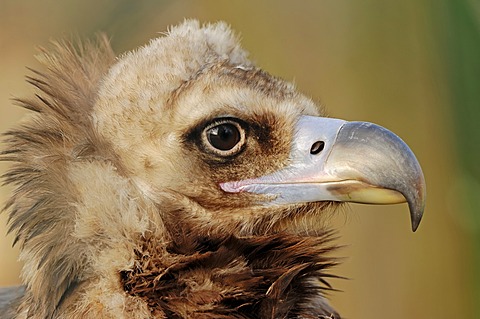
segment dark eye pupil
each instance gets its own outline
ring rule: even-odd
[[[240,133],[237,127],[232,124],[226,123],[214,127],[208,130],[207,135],[208,140],[211,145],[217,149],[224,151],[230,150],[236,146],[240,140]]]

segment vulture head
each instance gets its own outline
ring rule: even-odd
[[[24,285],[17,298],[8,302],[8,313],[15,318],[339,318],[326,299],[330,286],[331,268],[339,262],[332,254],[336,247],[332,242],[335,236],[322,221],[344,202],[383,204],[408,202],[413,230],[417,228],[424,210],[425,184],[421,168],[408,146],[392,132],[375,124],[329,118],[312,100],[298,92],[294,86],[255,67],[226,24],[219,23],[202,26],[197,21],[186,21],[145,46],[116,58],[104,37],[85,43],[59,42],[41,57],[45,70],[36,72],[27,80],[38,89],[34,97],[16,100],[18,104],[33,111],[31,117],[7,133],[2,159],[14,163],[3,179],[15,188],[7,206],[10,229],[21,249]]]

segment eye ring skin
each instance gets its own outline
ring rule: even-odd
[[[223,157],[230,157],[235,155],[239,153],[243,148],[246,142],[246,134],[245,130],[241,124],[233,119],[229,118],[221,118],[215,120],[204,128],[201,135],[201,139],[204,146],[208,151],[216,155]],[[235,128],[237,132],[238,136],[238,141],[236,141],[235,145],[229,149],[222,149],[214,146],[211,140],[208,135],[210,131],[225,124]]]

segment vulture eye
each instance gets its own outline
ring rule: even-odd
[[[217,154],[223,156],[229,156],[234,155],[240,151],[245,142],[245,132],[238,122],[230,120],[223,120],[221,121],[217,121],[207,127],[204,131],[204,140],[207,147]]]

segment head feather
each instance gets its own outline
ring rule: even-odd
[[[42,72],[32,70],[34,74],[26,78],[37,90],[33,99],[15,99],[17,104],[35,112],[18,127],[5,133],[6,149],[2,152],[1,160],[14,162],[13,166],[3,175],[4,182],[14,186],[13,194],[6,205],[9,215],[9,231],[15,233],[15,241],[21,245],[21,259],[25,263],[23,277],[28,284],[27,297],[31,299],[31,304],[40,307],[45,304],[45,299],[52,298],[57,305],[60,301],[63,295],[75,281],[82,261],[78,257],[78,245],[71,238],[75,213],[76,192],[67,173],[69,164],[97,152],[100,146],[91,124],[90,115],[98,90],[99,81],[114,61],[114,54],[106,37],[100,34],[94,41],[81,43],[68,41],[54,42],[52,52],[43,50],[38,58],[45,68]],[[46,313],[44,309],[29,309],[33,313]]]

